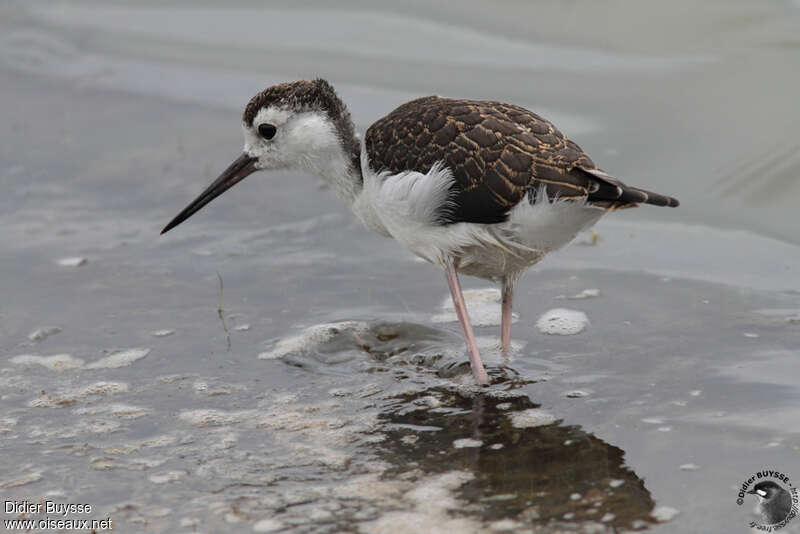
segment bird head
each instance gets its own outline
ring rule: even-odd
[[[773,481],[768,480],[757,483],[750,491],[746,492],[758,496],[760,502],[768,502],[785,491],[782,487]]]
[[[352,165],[359,150],[359,144],[349,112],[329,83],[321,78],[311,81],[302,80],[271,86],[252,97],[245,108],[242,119],[244,138],[244,152],[209,186],[162,230],[163,234],[189,218],[212,200],[249,175],[260,170],[301,170],[323,175],[332,165],[338,165],[344,169]]]

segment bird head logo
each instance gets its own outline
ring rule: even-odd
[[[755,496],[758,500],[758,510],[762,517],[763,524],[768,526],[779,524],[785,521],[792,510],[792,496],[790,492],[778,483],[772,480],[765,480],[756,484],[747,493]]]

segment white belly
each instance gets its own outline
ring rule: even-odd
[[[519,274],[542,259],[547,253],[558,249],[570,242],[579,232],[591,226],[605,213],[604,209],[586,205],[582,202],[568,201],[560,201],[550,202],[539,195],[539,201],[532,205],[525,201],[513,209],[507,222],[491,225],[474,225],[492,227],[489,231],[497,236],[497,244],[467,246],[454,255],[457,268],[466,274],[496,281],[505,276],[511,276]],[[474,223],[459,223],[467,226]]]

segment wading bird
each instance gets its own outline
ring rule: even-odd
[[[579,232],[595,223],[606,212],[643,203],[676,207],[677,199],[628,186],[598,168],[577,144],[565,137],[552,123],[524,108],[511,104],[427,96],[405,103],[370,126],[361,142],[347,109],[327,80],[318,79],[277,84],[253,96],[243,113],[244,151],[217,179],[162,230],[162,234],[180,224],[220,194],[257,170],[294,169],[316,174],[326,181],[368,229],[393,238],[416,255],[444,269],[457,316],[462,328],[475,381],[483,385],[489,380],[481,360],[458,278],[458,272],[501,283],[502,300],[501,343],[503,351],[509,350],[513,291],[522,273],[546,254],[570,242]]]

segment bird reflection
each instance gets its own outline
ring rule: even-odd
[[[398,396],[392,408],[383,413],[382,418],[388,429],[388,438],[382,445],[382,455],[402,473],[412,461],[424,472],[433,473],[463,469],[473,473],[476,477],[461,488],[462,496],[467,502],[481,504],[478,514],[489,520],[509,518],[537,525],[578,524],[589,521],[606,523],[610,528],[644,529],[654,521],[650,516],[654,502],[643,481],[624,462],[624,451],[573,425],[561,422],[530,428],[516,428],[509,417],[513,412],[538,408],[526,395],[508,396],[523,383],[509,379],[507,395],[495,396],[484,392],[469,396],[453,388],[442,387]],[[419,399],[436,397],[442,405],[433,410],[422,406],[417,410],[409,410],[409,406],[420,405]],[[480,440],[481,446],[454,448],[453,441],[465,438]],[[441,428],[436,432],[414,432],[414,425]]]

